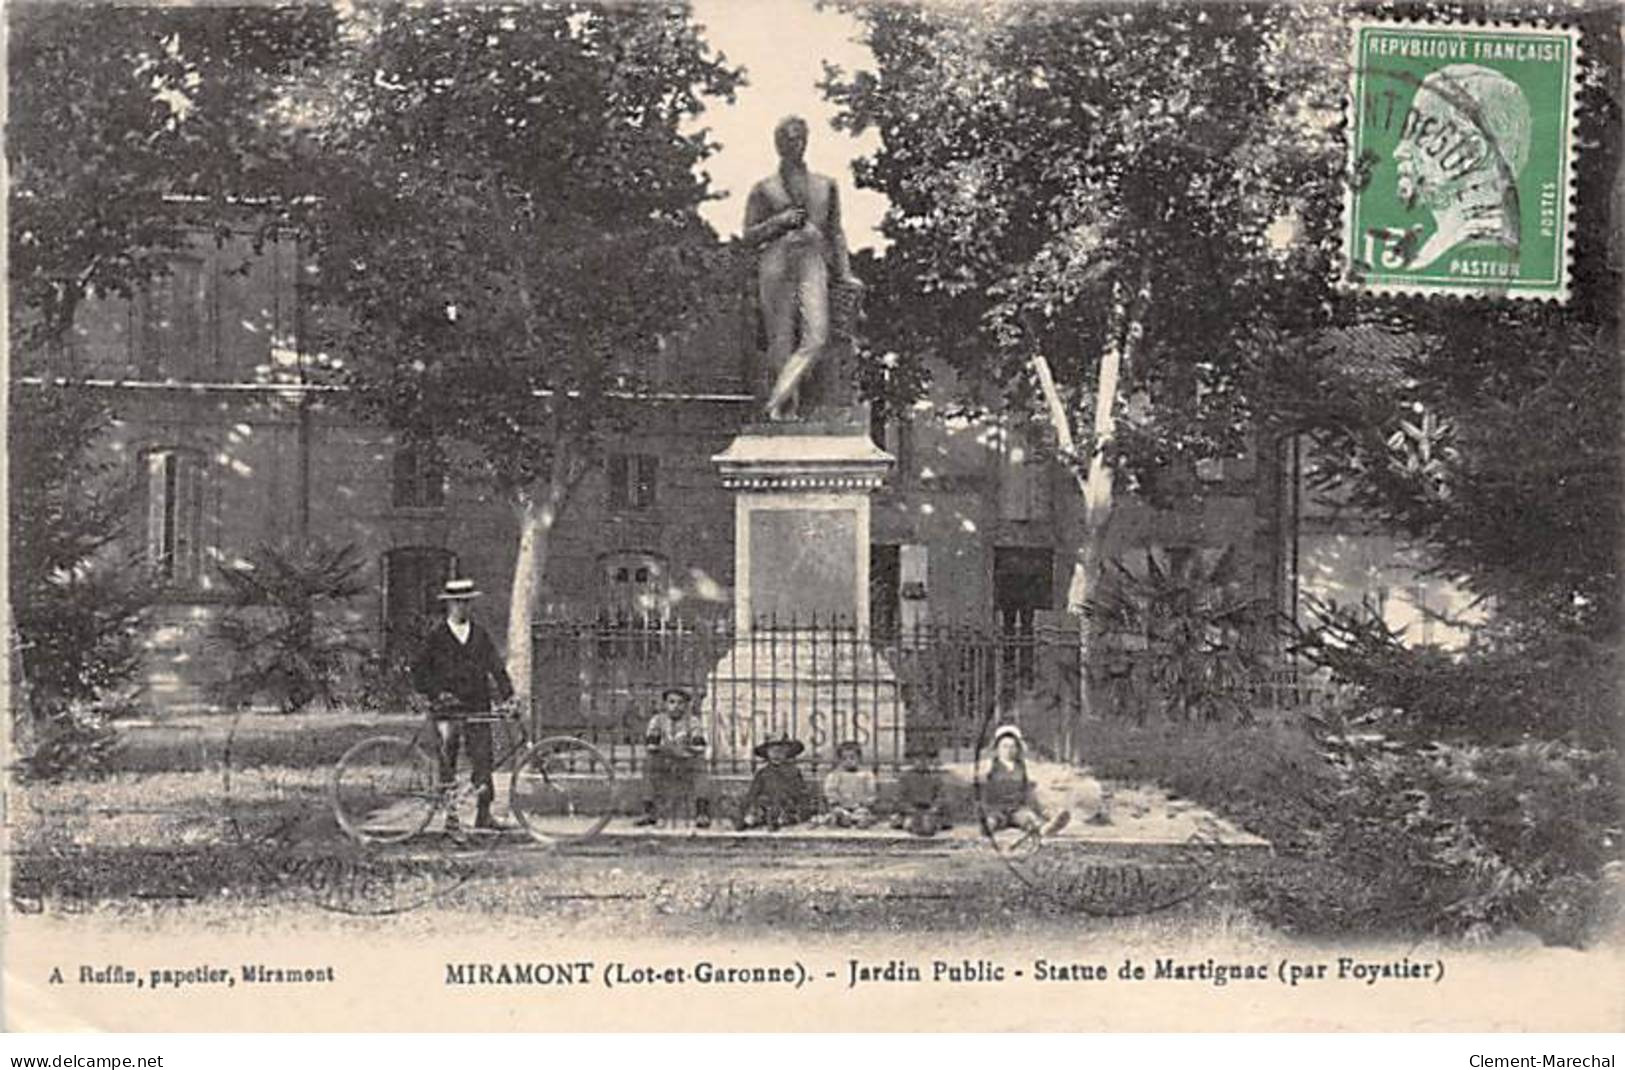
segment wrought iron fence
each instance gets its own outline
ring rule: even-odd
[[[545,620],[534,627],[534,690],[538,730],[578,735],[600,746],[620,768],[636,769],[643,760],[645,732],[660,705],[660,691],[675,684],[694,692],[713,773],[748,773],[757,745],[772,736],[796,739],[813,768],[832,764],[836,745],[849,740],[861,744],[864,763],[878,769],[897,768],[922,751],[944,762],[968,762],[996,723],[1016,722],[1037,751],[1066,761],[1077,757],[1079,694],[1076,632],[1039,626],[1012,630],[957,624],[935,624],[887,634],[863,634],[842,617],[768,618],[741,632],[724,620],[633,619],[605,616],[589,620]],[[1095,715],[1144,721],[1155,708],[1134,665],[1149,654],[1095,666],[1091,679]],[[1242,705],[1262,713],[1291,714],[1327,701],[1326,689],[1286,668],[1240,684]]]

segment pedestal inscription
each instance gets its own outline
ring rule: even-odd
[[[806,621],[813,613],[825,620],[837,615],[851,623],[856,623],[860,512],[858,508],[825,509],[780,507],[754,509],[749,512],[749,585],[751,613],[758,619],[771,618],[781,620],[787,625],[794,619]]]

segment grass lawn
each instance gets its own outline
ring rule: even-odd
[[[417,716],[320,711],[285,715],[264,713],[197,715],[123,724],[117,767],[129,773],[188,771],[220,772],[228,760],[235,769],[262,766],[329,769],[349,746],[368,735],[412,731],[421,721]]]
[[[1099,778],[1118,783],[1152,783],[1175,795],[1198,803],[1273,843],[1279,851],[1296,852],[1304,846],[1306,831],[1331,786],[1331,774],[1308,732],[1293,724],[1265,724],[1244,727],[1208,724],[1138,726],[1124,722],[1093,722],[1081,730],[1081,751],[1085,765]]]

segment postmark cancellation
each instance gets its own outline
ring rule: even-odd
[[[1558,26],[1362,20],[1353,23],[1348,137],[1349,167],[1340,262],[1343,286],[1376,294],[1446,295],[1566,302],[1569,288],[1579,32]]]

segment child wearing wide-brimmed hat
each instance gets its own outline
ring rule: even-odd
[[[990,833],[1006,828],[1018,828],[1033,834],[1049,835],[1062,829],[1070,820],[1070,811],[1062,810],[1051,816],[1041,803],[1028,773],[1025,760],[1025,740],[1018,726],[1006,724],[998,727],[992,737],[993,754],[988,770],[980,784],[981,808]]]
[[[765,762],[757,771],[741,803],[736,826],[742,828],[766,827],[772,830],[798,823],[811,815],[812,809],[809,787],[795,760],[805,748],[801,741],[785,736],[774,736],[758,744],[753,753]]]

